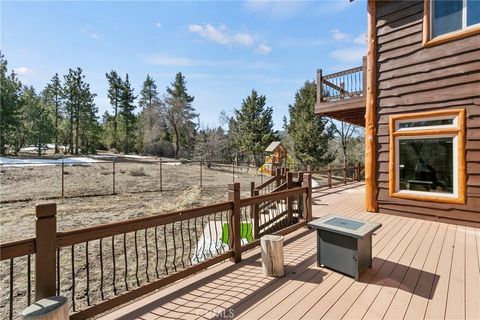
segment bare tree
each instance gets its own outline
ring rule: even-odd
[[[340,121],[334,121],[330,118],[328,118],[331,125],[333,129],[335,134],[339,136],[341,144],[343,154],[344,158],[344,165],[347,165],[347,148],[349,144],[358,132],[358,126],[348,123]]]

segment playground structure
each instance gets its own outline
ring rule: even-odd
[[[264,163],[258,170],[259,172],[268,175],[274,175],[276,168],[286,167],[288,159],[287,149],[284,147],[282,143],[278,141],[273,141],[265,150],[266,154]]]

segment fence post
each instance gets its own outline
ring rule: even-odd
[[[203,158],[200,162],[200,188],[204,187],[203,186],[203,174],[202,170],[203,166]]]
[[[347,163],[345,160],[343,170],[343,183],[346,184],[347,184],[347,178],[346,180],[347,170]]]
[[[61,176],[62,174],[61,181],[61,193],[63,199],[64,197],[64,175],[65,177],[64,168],[64,160],[62,157],[62,165]]]
[[[290,223],[292,221],[293,213],[293,197],[289,197],[288,196],[286,205],[287,209],[287,221]],[[286,178],[287,190],[293,188],[293,173],[291,172],[286,172]]]
[[[361,180],[361,167],[360,162],[357,162],[357,182],[360,182]]]
[[[328,184],[329,188],[332,188],[332,166],[330,163],[328,166]]]
[[[275,174],[276,180],[276,187],[279,187],[281,183],[281,168],[276,168]]]
[[[241,214],[240,205],[240,183],[235,183],[228,185],[228,199],[233,203],[233,207],[230,219],[230,241],[231,239],[230,248],[234,250],[234,255],[232,259],[233,262],[237,263],[241,261],[241,239],[240,212]]]
[[[47,203],[43,204],[39,204],[35,206],[36,224],[36,243],[35,266],[35,301],[48,297],[56,295],[56,210],[57,212],[56,203]]]
[[[159,165],[159,176],[160,192],[164,191],[163,190],[163,170],[162,159],[160,156]]]
[[[112,158],[112,194],[115,195],[116,193],[116,185],[115,187],[116,181],[116,167],[115,158]]]
[[[303,175],[302,187],[306,187],[307,188],[307,192],[303,194],[304,210],[304,217],[307,221],[311,221],[312,219],[312,181],[311,177],[312,177],[310,173],[308,173]]]
[[[254,215],[253,220],[254,226],[253,224],[254,234],[254,239],[259,239],[259,231],[260,223],[259,218],[260,220],[259,211],[259,205],[258,203],[254,205]],[[256,189],[254,191],[254,196],[258,196],[259,195],[259,191],[260,190]]]

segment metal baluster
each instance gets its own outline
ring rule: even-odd
[[[101,299],[104,300],[103,281],[104,276],[103,259],[103,238],[100,238],[99,242],[99,246],[100,264],[100,287]]]
[[[204,220],[204,216],[201,217],[202,229],[202,233],[203,243],[202,250],[203,248],[202,252],[204,259],[204,261],[208,259],[207,258],[205,254],[206,249],[205,251],[206,242],[205,235]]]
[[[89,263],[88,254],[89,256],[88,249],[88,244],[89,242],[87,240],[85,247],[85,253],[86,271],[86,291],[87,305],[90,306],[90,298],[89,294],[90,282]]]
[[[176,250],[177,252],[175,237],[175,222],[173,222],[172,225],[172,231],[173,249],[173,265],[175,273],[177,271],[176,258]]]
[[[184,257],[185,245],[184,241],[183,230],[183,220],[181,220],[180,223],[181,242],[182,248],[182,255],[181,260],[183,268],[183,269],[185,268]]]
[[[31,303],[31,256],[29,253],[27,256],[27,304],[30,305]]]
[[[125,270],[124,278],[125,286],[127,291],[129,290],[128,283],[128,259],[127,254],[126,235],[128,234],[124,233],[123,236],[123,245]]]
[[[72,298],[72,307],[73,311],[76,311],[75,300],[75,272],[74,253],[74,245],[71,245],[71,266],[72,286],[72,290],[71,294]]]
[[[164,226],[164,238],[165,254],[165,259],[164,266],[166,274],[167,276],[168,274],[167,260],[168,254],[168,247],[167,243],[166,228],[166,223]]]
[[[117,295],[116,280],[116,267],[115,254],[114,237],[113,235],[112,237],[112,261],[113,267],[112,282],[114,293],[114,295]]]
[[[146,262],[145,271],[147,282],[149,282],[149,276],[148,272],[149,262],[148,247],[148,243],[147,236],[148,228],[146,228],[145,231],[145,242],[146,258]]]
[[[9,319],[13,319],[13,306],[14,308],[13,301],[13,296],[14,276],[14,271],[13,273],[14,265],[14,260],[12,257],[10,260],[10,266],[9,285]]]
[[[218,244],[218,238],[219,234],[218,236],[217,219],[217,212],[215,212],[214,214],[214,218],[215,234],[215,247],[217,254],[218,255],[219,255]]]
[[[139,265],[138,252],[137,235],[137,231],[135,231],[134,234],[135,251],[136,263],[136,269],[135,274],[137,285],[138,286],[140,286],[140,284],[138,276]]]
[[[223,254],[225,252],[225,248],[223,240],[224,239],[224,235],[223,218],[223,213],[225,212],[220,212],[220,217],[221,233],[221,245]]]
[[[157,230],[158,226],[155,226],[155,242],[156,260],[156,264],[155,269],[157,278],[159,278],[158,265],[159,265],[158,242],[158,237]]]
[[[187,230],[189,241],[189,251],[188,255],[190,263],[191,266],[193,264],[191,251],[192,251],[191,233],[190,230],[190,220],[192,219],[188,219],[187,222]]]
[[[194,218],[194,222],[195,228],[194,226],[195,235],[196,245],[196,249],[195,254],[197,263],[199,263],[198,248],[199,250],[198,246],[198,242],[197,227],[198,226],[197,223],[197,217]]]
[[[212,239],[211,226],[210,215],[207,215],[207,220],[208,224],[209,234],[210,238],[209,236],[210,241],[208,250],[210,253],[210,258],[213,257],[213,253],[211,249],[212,243]]]
[[[56,273],[57,289],[57,295],[60,295],[61,286],[60,269],[60,248],[57,248],[57,258],[56,265],[57,265],[56,269]]]

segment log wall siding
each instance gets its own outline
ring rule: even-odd
[[[378,60],[377,77],[378,85],[377,108],[377,204],[380,212],[410,215],[414,214],[445,221],[455,220],[459,224],[480,223],[480,45],[480,34],[466,38],[427,48],[422,47],[423,1],[377,1],[377,31],[378,39],[377,56]],[[465,205],[448,204],[402,199],[389,197],[388,182],[389,176],[388,171],[389,135],[388,120],[390,115],[422,111],[429,111],[450,108],[466,108],[466,141],[467,201]]]

